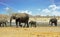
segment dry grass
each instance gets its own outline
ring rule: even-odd
[[[43,27],[31,28],[22,28],[18,27],[20,28],[12,27],[1,27],[0,30],[0,37],[60,37],[60,29],[59,31],[60,27]]]

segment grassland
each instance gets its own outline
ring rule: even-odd
[[[20,28],[22,27],[16,28],[14,23],[14,26],[11,27],[10,28],[8,23],[8,27],[0,27],[0,37],[60,37],[60,22],[58,22],[58,26],[57,27],[53,26],[50,26],[48,21],[49,21],[50,18],[29,18],[30,20],[37,21],[42,21],[37,23],[37,27],[35,28],[36,27],[24,28]],[[60,20],[60,19],[59,18],[59,20]]]
[[[18,27],[20,28],[12,27],[0,27],[0,37],[60,37],[60,27],[41,27],[33,28],[35,27],[31,28],[33,27],[28,28],[24,28]]]

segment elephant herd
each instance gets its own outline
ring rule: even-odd
[[[10,18],[10,26],[12,26],[12,19],[15,19],[16,27],[20,26],[21,28],[22,26],[21,23],[24,23],[24,26],[23,27],[29,27],[30,23],[32,27],[34,25],[36,28],[36,21],[30,21],[29,23],[29,15],[25,13],[15,13],[17,14],[12,14]],[[57,19],[55,18],[51,18],[49,22],[49,24],[52,26],[54,22],[55,26],[57,26]],[[6,25],[8,21],[6,20],[1,20],[0,18],[0,26],[5,26],[3,25],[8,26]]]

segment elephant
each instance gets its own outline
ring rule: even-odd
[[[21,26],[22,27],[21,23],[25,23],[24,27],[25,27],[27,23],[27,27],[29,27],[28,23],[29,19],[29,15],[26,13],[15,13],[17,14],[12,14],[12,16],[10,18],[10,27],[11,25],[12,19],[15,19],[16,25],[16,27]],[[19,21],[19,26],[18,24]]]
[[[3,26],[4,28],[4,24],[7,28],[7,23],[8,21],[4,19],[2,20],[1,18],[0,23],[0,27]]]
[[[53,23],[54,23],[55,26],[57,26],[57,19],[55,18],[51,18],[49,21],[49,23],[52,27]]]
[[[36,21],[31,21],[28,23],[32,25],[30,26],[35,26],[36,28]]]

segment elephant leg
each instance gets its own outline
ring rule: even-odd
[[[4,24],[4,22],[0,24],[3,26],[4,27],[5,22]]]
[[[7,24],[5,23],[6,28],[7,26]]]
[[[25,23],[23,27],[27,26],[26,25],[26,23]]]
[[[2,24],[3,26],[4,28],[4,24]]]
[[[1,23],[0,26],[1,28]]]
[[[31,28],[33,26],[32,22],[31,24]]]
[[[36,28],[36,23],[35,26]]]
[[[27,27],[29,27],[28,21],[27,23]]]
[[[55,24],[56,27],[57,25],[57,23],[53,23]]]
[[[53,26],[53,23],[51,21],[51,26]]]
[[[18,21],[16,19],[16,27],[18,27]]]
[[[32,26],[36,27],[36,24],[33,23]]]
[[[31,25],[31,27],[34,27],[35,26],[32,22]]]
[[[19,26],[22,27],[21,23],[19,21]]]

